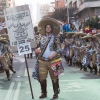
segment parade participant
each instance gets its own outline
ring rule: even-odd
[[[70,62],[70,41],[68,40],[70,40],[66,32],[64,35],[65,39],[64,40],[64,45],[63,54],[65,59],[68,65]]]
[[[74,32],[70,32],[68,33],[67,34],[67,38],[69,38],[70,51],[69,54],[69,64],[67,65],[71,66],[72,64],[72,58],[74,54],[74,50],[73,46],[75,45],[75,38],[73,37],[75,33]]]
[[[85,47],[86,51],[83,58],[85,62],[84,65],[85,67],[84,68],[86,72],[88,66],[89,70],[90,68],[90,71],[91,73],[94,68],[95,72],[96,75],[97,73],[97,69],[96,62],[96,58],[95,45],[94,41],[96,38],[97,37],[90,35],[92,34],[87,34],[87,36],[84,36],[83,39],[85,39],[86,43],[87,42]],[[92,59],[92,62],[93,68],[90,66],[90,62]],[[86,59],[85,60],[85,58],[86,58]]]
[[[75,47],[74,51],[75,51],[73,59],[74,63],[75,63],[79,66],[77,67],[81,67],[82,66],[81,61],[83,58],[84,53],[84,49],[82,48],[85,43],[85,42],[82,38],[83,36],[87,36],[86,35],[85,33],[79,33],[81,32],[74,34],[75,40]]]
[[[14,54],[12,53],[10,45],[9,36],[6,34],[2,34],[1,36],[2,38],[6,38],[7,43],[4,45],[5,51],[5,55],[8,60],[8,64],[10,69],[13,73],[17,73],[16,72],[13,68],[13,58]]]
[[[39,65],[39,79],[42,92],[41,96],[38,98],[46,98],[47,96],[47,82],[46,80],[48,72],[49,72],[52,82],[54,94],[51,100],[57,99],[58,97],[59,92],[60,94],[59,84],[59,80],[58,75],[63,72],[63,67],[62,67],[60,55],[61,51],[60,43],[59,38],[56,38],[56,35],[58,35],[60,30],[60,26],[58,22],[55,19],[51,18],[47,18],[43,19],[39,22],[38,27],[39,31],[42,36],[40,42],[40,46],[41,52],[38,57]]]
[[[4,44],[3,43],[9,43],[5,40],[6,38],[2,38],[2,37],[0,37],[0,61],[3,66],[3,68],[4,68],[5,72],[6,72],[7,78],[8,80],[10,80],[10,71],[9,71],[9,67],[7,63],[7,59],[5,58],[5,50],[4,50],[5,48],[4,48]],[[2,42],[4,42],[2,43]]]
[[[95,35],[97,37],[96,41],[97,39],[96,44],[96,55],[97,53],[96,58],[96,63],[98,68],[99,66],[98,70],[99,68],[99,77],[100,75],[100,33]]]

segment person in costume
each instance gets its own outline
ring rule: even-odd
[[[97,37],[96,40],[97,40],[96,43],[96,64],[98,68],[98,72],[100,77],[100,33],[95,35]]]
[[[69,34],[68,32],[66,36],[68,36],[66,37],[70,39],[68,39],[69,41],[69,47],[70,45],[69,56],[68,58],[69,64],[67,65],[71,66],[72,64],[72,58],[74,54],[74,48],[73,48],[75,44],[75,38],[73,37],[75,33],[76,32],[69,32]]]
[[[38,25],[39,32],[42,36],[40,42],[40,46],[41,52],[38,57],[39,67],[38,65],[39,69],[38,73],[39,77],[39,80],[41,88],[41,92],[42,92],[41,96],[38,98],[46,98],[47,96],[47,82],[46,80],[48,73],[49,72],[52,82],[54,94],[51,100],[57,99],[58,97],[59,92],[60,94],[59,80],[58,75],[63,72],[63,66],[62,68],[60,53],[62,52],[60,43],[59,38],[57,38],[58,33],[59,35],[60,30],[60,26],[59,24],[55,19],[51,18],[47,18],[40,20],[40,21]]]
[[[65,59],[68,65],[70,62],[70,40],[68,35],[67,34],[66,32],[64,35],[65,39],[64,40],[64,45],[63,54]]]
[[[84,49],[82,48],[85,43],[85,41],[81,38],[87,34],[83,33],[79,33],[81,32],[74,34],[75,40],[75,45],[74,49],[75,47],[74,51],[76,51],[74,53],[73,62],[76,63],[77,66],[80,67],[82,66],[81,61],[83,58],[84,53]]]
[[[95,41],[96,37],[91,35],[92,34],[87,34],[87,36],[84,36],[83,39],[87,42],[86,45],[85,47],[84,45],[85,49],[85,53],[83,59],[83,65],[86,72],[88,66],[88,69],[89,67],[91,74],[93,69],[95,70],[95,74],[97,74],[97,70],[96,61],[96,55],[95,48],[95,44],[94,39]],[[92,59],[92,63],[93,67],[90,66],[90,63]]]
[[[9,67],[7,63],[7,60],[5,56],[5,52],[4,43],[8,43],[7,42],[5,39],[5,38],[0,37],[0,62],[3,67],[4,71],[6,72],[7,78],[9,81],[10,79],[10,74]]]
[[[1,36],[2,38],[6,38],[7,43],[4,45],[5,51],[5,55],[8,60],[10,70],[14,73],[16,73],[16,72],[13,68],[13,60],[14,54],[12,52],[10,44],[9,37],[7,34],[2,34]]]

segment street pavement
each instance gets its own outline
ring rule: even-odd
[[[59,95],[59,99],[57,100],[100,100],[100,76],[92,74],[88,71],[89,72],[84,72],[84,71],[79,69],[78,67],[74,66],[67,66],[67,65],[64,59],[62,59],[63,64],[65,72],[59,76],[60,82],[60,89],[61,91]],[[15,56],[14,60],[13,65],[17,72],[18,73],[14,74],[11,71],[11,81],[7,81],[7,79],[5,73],[1,74],[0,75],[0,100],[33,100],[31,94],[30,89],[27,72],[25,64],[24,56],[19,56],[17,55],[19,54],[15,53],[16,58]],[[39,97],[41,93],[40,85],[37,81],[32,78],[32,73],[35,65],[36,59],[34,55],[33,54],[33,59],[27,59],[29,68],[30,75],[32,86],[34,98],[34,100],[40,100]],[[48,74],[47,83],[47,89],[48,91],[47,96],[48,94],[47,98],[41,100],[49,100],[52,98],[53,94],[53,92],[51,80],[49,75]]]

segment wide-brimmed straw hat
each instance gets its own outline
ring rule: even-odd
[[[69,32],[64,34],[66,34],[66,37],[70,38],[71,36],[75,34],[75,32]]]
[[[100,33],[99,33],[93,36],[100,37]]]
[[[0,36],[0,37],[5,38],[7,39],[5,40],[9,40],[9,36],[7,34],[3,34],[1,35]]]
[[[92,35],[88,33],[87,36],[81,37],[86,40],[89,38],[96,39],[96,36]]]
[[[0,42],[4,44],[8,44],[8,40],[7,42],[6,38],[4,38],[0,37]]]
[[[40,34],[45,35],[45,26],[47,25],[51,25],[53,28],[53,33],[54,35],[58,35],[60,31],[60,25],[56,19],[50,18],[45,18],[41,20],[40,21],[38,25],[38,29]]]
[[[75,33],[74,36],[75,38],[79,38],[79,36],[83,36],[81,37],[86,36],[86,34],[81,32],[77,33]]]

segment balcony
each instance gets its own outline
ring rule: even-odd
[[[84,1],[74,13],[75,14],[76,14],[85,9],[86,8],[99,7],[100,7],[100,0],[84,0]]]
[[[0,11],[0,15],[4,15],[4,12],[2,11]]]
[[[6,0],[2,0],[2,2],[6,2]]]
[[[0,11],[3,11],[5,9],[2,7],[0,7]]]

